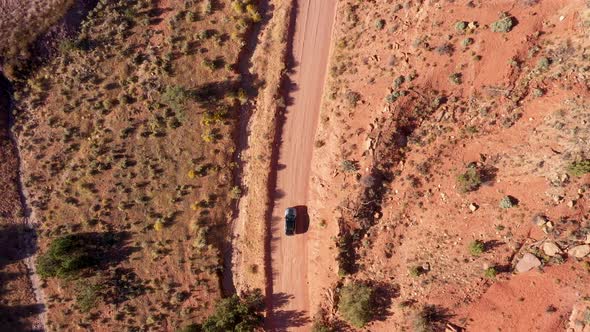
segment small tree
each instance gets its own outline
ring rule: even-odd
[[[356,282],[350,284],[345,286],[341,289],[338,309],[344,318],[352,325],[356,327],[361,328],[367,324],[372,319],[374,306],[373,299],[374,292],[372,287]]]
[[[260,288],[254,291],[245,293],[240,296],[236,295],[220,300],[217,304],[214,313],[206,319],[202,326],[202,331],[207,332],[235,331],[240,332],[253,331],[259,327],[263,321],[263,317],[261,313],[264,307],[263,297]]]
[[[98,262],[89,251],[86,243],[83,238],[75,234],[60,237],[53,240],[46,252],[37,258],[37,271],[40,276],[45,278],[50,277],[66,278],[74,275],[83,269],[94,265]]]

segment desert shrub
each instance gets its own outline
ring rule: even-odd
[[[385,24],[385,20],[383,19],[377,19],[374,24],[375,24],[375,28],[379,30],[382,30],[384,28]]]
[[[77,291],[76,303],[79,308],[81,312],[88,312],[94,308],[99,302],[101,298],[101,294],[100,292],[102,288],[101,285],[91,283],[91,284],[80,285]]]
[[[443,312],[433,305],[424,305],[415,315],[412,322],[414,331],[417,332],[431,332],[440,330],[441,326],[440,322],[444,320],[448,316]]]
[[[485,269],[484,274],[485,277],[491,279],[495,279],[497,272],[496,268],[492,266]]]
[[[474,43],[474,39],[472,38],[465,38],[462,42],[462,46],[465,47],[467,47],[473,44]]]
[[[242,194],[242,192],[239,186],[235,186],[231,188],[229,195],[232,200],[236,200],[240,198]]]
[[[441,55],[451,55],[454,53],[454,49],[453,45],[449,43],[446,43],[436,48],[436,52]]]
[[[478,240],[474,240],[476,241],[472,241],[469,245],[469,250],[470,254],[474,256],[478,256],[485,252],[485,246],[483,242]]]
[[[464,21],[459,21],[455,23],[455,30],[457,30],[459,32],[463,32],[467,29],[468,23]]]
[[[546,92],[542,89],[540,88],[536,88],[534,89],[533,89],[532,93],[534,97],[542,97],[545,93]]]
[[[422,266],[417,265],[415,266],[410,267],[409,272],[412,277],[417,277],[425,273],[425,271]]]
[[[371,320],[373,316],[374,307],[373,298],[374,291],[372,287],[357,282],[353,282],[345,286],[341,289],[338,309],[344,318],[352,325],[356,327],[361,328]]]
[[[579,177],[590,173],[590,159],[586,159],[586,160],[579,161],[571,163],[566,170],[571,174]]]
[[[480,171],[475,167],[468,167],[465,172],[457,176],[457,184],[459,191],[464,193],[474,191],[478,189],[482,182]]]
[[[449,75],[449,79],[452,83],[457,84],[457,85],[462,83],[462,74],[460,73],[451,73],[453,74]]]
[[[263,321],[263,317],[261,313],[264,308],[264,299],[261,291],[258,289],[252,292],[244,293],[240,296],[236,295],[220,300],[216,305],[214,313],[205,320],[202,325],[202,331],[207,332],[234,331],[253,331],[260,327]]]
[[[75,234],[65,236],[53,239],[46,252],[38,257],[36,262],[37,272],[42,278],[53,277],[64,278],[71,277],[75,275],[85,268],[91,267],[97,264],[97,260],[91,253],[84,239]]]
[[[246,11],[248,14],[252,22],[257,23],[261,21],[262,19],[262,17],[258,10],[258,8],[253,4],[248,4],[246,7]]]
[[[344,172],[351,173],[356,172],[358,169],[359,168],[356,162],[349,160],[343,160],[341,163],[341,168]]]
[[[167,86],[164,92],[161,97],[161,102],[170,106],[173,110],[178,111],[182,110],[183,107],[190,97],[190,92],[182,86]]]
[[[493,22],[490,27],[493,32],[498,32],[503,33],[510,32],[514,26],[515,23],[514,18],[505,13],[503,13],[498,21]]]
[[[517,205],[518,201],[513,197],[508,195],[506,196],[505,196],[500,200],[499,205],[500,208],[505,209],[511,208]]]
[[[153,226],[154,230],[158,231],[158,232],[163,230],[165,226],[163,221],[160,219],[158,219],[154,224]]]
[[[345,98],[349,105],[349,106],[356,107],[361,98],[361,95],[357,92],[351,91],[347,91],[345,95]]]
[[[537,63],[536,68],[537,70],[542,71],[547,70],[549,67],[551,63],[551,61],[549,58],[545,57],[541,57]]]

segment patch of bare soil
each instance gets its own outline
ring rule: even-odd
[[[367,326],[371,331],[420,330],[430,327],[444,327],[447,323],[474,331],[500,329],[504,331],[532,330],[551,331],[565,328],[573,305],[588,295],[585,285],[590,277],[585,243],[590,227],[587,198],[590,177],[574,170],[589,158],[588,131],[588,95],[587,38],[590,9],[584,1],[523,1],[495,3],[482,1],[377,3],[367,6],[344,0],[338,10],[336,47],[331,63],[329,85],[314,157],[314,197],[324,229],[323,239],[335,238],[333,243],[318,241],[319,279],[325,281],[311,292],[325,295],[319,306],[325,308],[329,319],[340,321],[337,292],[320,290],[332,281],[336,288],[353,280],[394,288],[392,303]],[[336,257],[337,266],[328,262]]]

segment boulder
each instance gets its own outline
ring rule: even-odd
[[[515,269],[519,273],[523,273],[529,271],[534,268],[541,266],[541,262],[537,257],[532,254],[528,253],[526,253],[519,261],[516,265]]]
[[[562,253],[561,249],[553,242],[544,242],[542,246],[543,252],[548,256],[553,257],[557,255]]]
[[[582,258],[590,254],[590,245],[586,244],[582,245],[580,245],[573,247],[568,250],[568,255],[574,257],[578,258]]]

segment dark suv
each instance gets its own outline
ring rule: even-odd
[[[297,212],[295,208],[294,207],[290,207],[285,210],[285,234],[288,235],[293,235],[295,234],[296,224]]]

